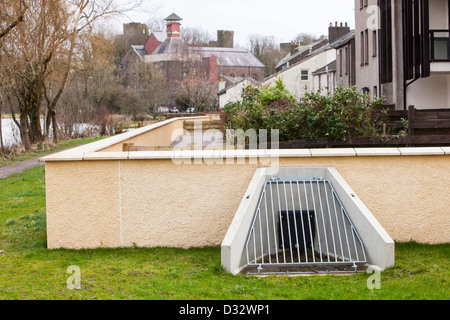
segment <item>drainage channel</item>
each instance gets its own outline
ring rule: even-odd
[[[245,247],[247,262],[247,266],[244,272],[248,274],[342,273],[363,271],[366,263],[366,256],[363,244],[341,201],[329,181],[321,177],[274,177],[266,181],[262,191]]]

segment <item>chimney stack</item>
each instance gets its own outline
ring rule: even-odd
[[[329,43],[331,43],[335,41],[337,39],[350,32],[350,28],[348,27],[348,23],[345,23],[345,27],[343,23],[341,21],[340,26],[336,20],[334,28],[332,25],[332,23],[330,23],[328,38]]]

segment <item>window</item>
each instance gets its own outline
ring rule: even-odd
[[[368,29],[365,29],[367,30],[361,32],[361,66],[370,64],[369,63],[369,48]]]
[[[364,9],[363,8],[368,6],[368,0],[360,0],[360,10]]]
[[[369,33],[367,28],[365,31],[365,63],[366,65],[369,64]]]
[[[364,32],[365,31],[361,32],[361,37],[360,35],[361,39],[360,44],[361,48],[360,46],[361,52],[361,65],[362,67],[365,63],[365,44],[364,37],[365,39]]]
[[[349,64],[350,66],[349,60],[348,47],[346,47],[345,50],[345,75],[348,75],[349,73]]]
[[[392,48],[392,43],[393,39],[392,34],[392,8],[390,0],[380,0],[381,21],[380,40],[380,63],[381,83],[383,84],[392,82],[393,77],[392,68],[393,63]]]
[[[343,74],[342,70],[343,72],[343,63],[342,50],[343,49],[339,50],[339,65],[340,63],[339,70],[339,74],[341,78]]]
[[[375,57],[377,56],[377,48],[378,50],[377,41],[377,32],[375,29],[372,34],[373,51],[373,52],[372,56]]]
[[[308,81],[309,79],[309,74],[308,70],[301,70],[301,80],[304,81]]]

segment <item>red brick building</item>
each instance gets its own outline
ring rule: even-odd
[[[167,23],[167,30],[166,34],[158,33],[151,33],[145,45],[141,46],[131,46],[128,52],[122,62],[121,68],[124,81],[128,86],[133,86],[136,78],[134,65],[138,62],[152,63],[159,66],[166,78],[175,87],[188,77],[201,74],[206,76],[211,82],[217,82],[222,77],[241,77],[245,78],[250,77],[258,81],[262,81],[265,76],[265,67],[249,50],[233,48],[233,32],[227,31],[219,31],[218,36],[222,35],[226,36],[226,41],[222,41],[218,38],[217,44],[223,43],[223,47],[195,47],[187,45],[181,38],[181,18],[174,13],[165,19]]]

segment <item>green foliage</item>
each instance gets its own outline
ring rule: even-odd
[[[297,140],[317,140],[321,138],[329,138],[337,140],[345,140],[350,137],[374,137],[382,134],[382,126],[386,113],[381,110],[382,104],[382,99],[374,99],[368,94],[359,93],[355,87],[349,89],[338,87],[334,93],[325,95],[320,92],[306,93],[299,102],[292,95],[285,87],[280,78],[273,87],[263,87],[259,85],[251,85],[244,88],[241,102],[233,102],[226,105],[224,109],[227,128],[248,130],[255,129],[279,130],[280,141]]]

